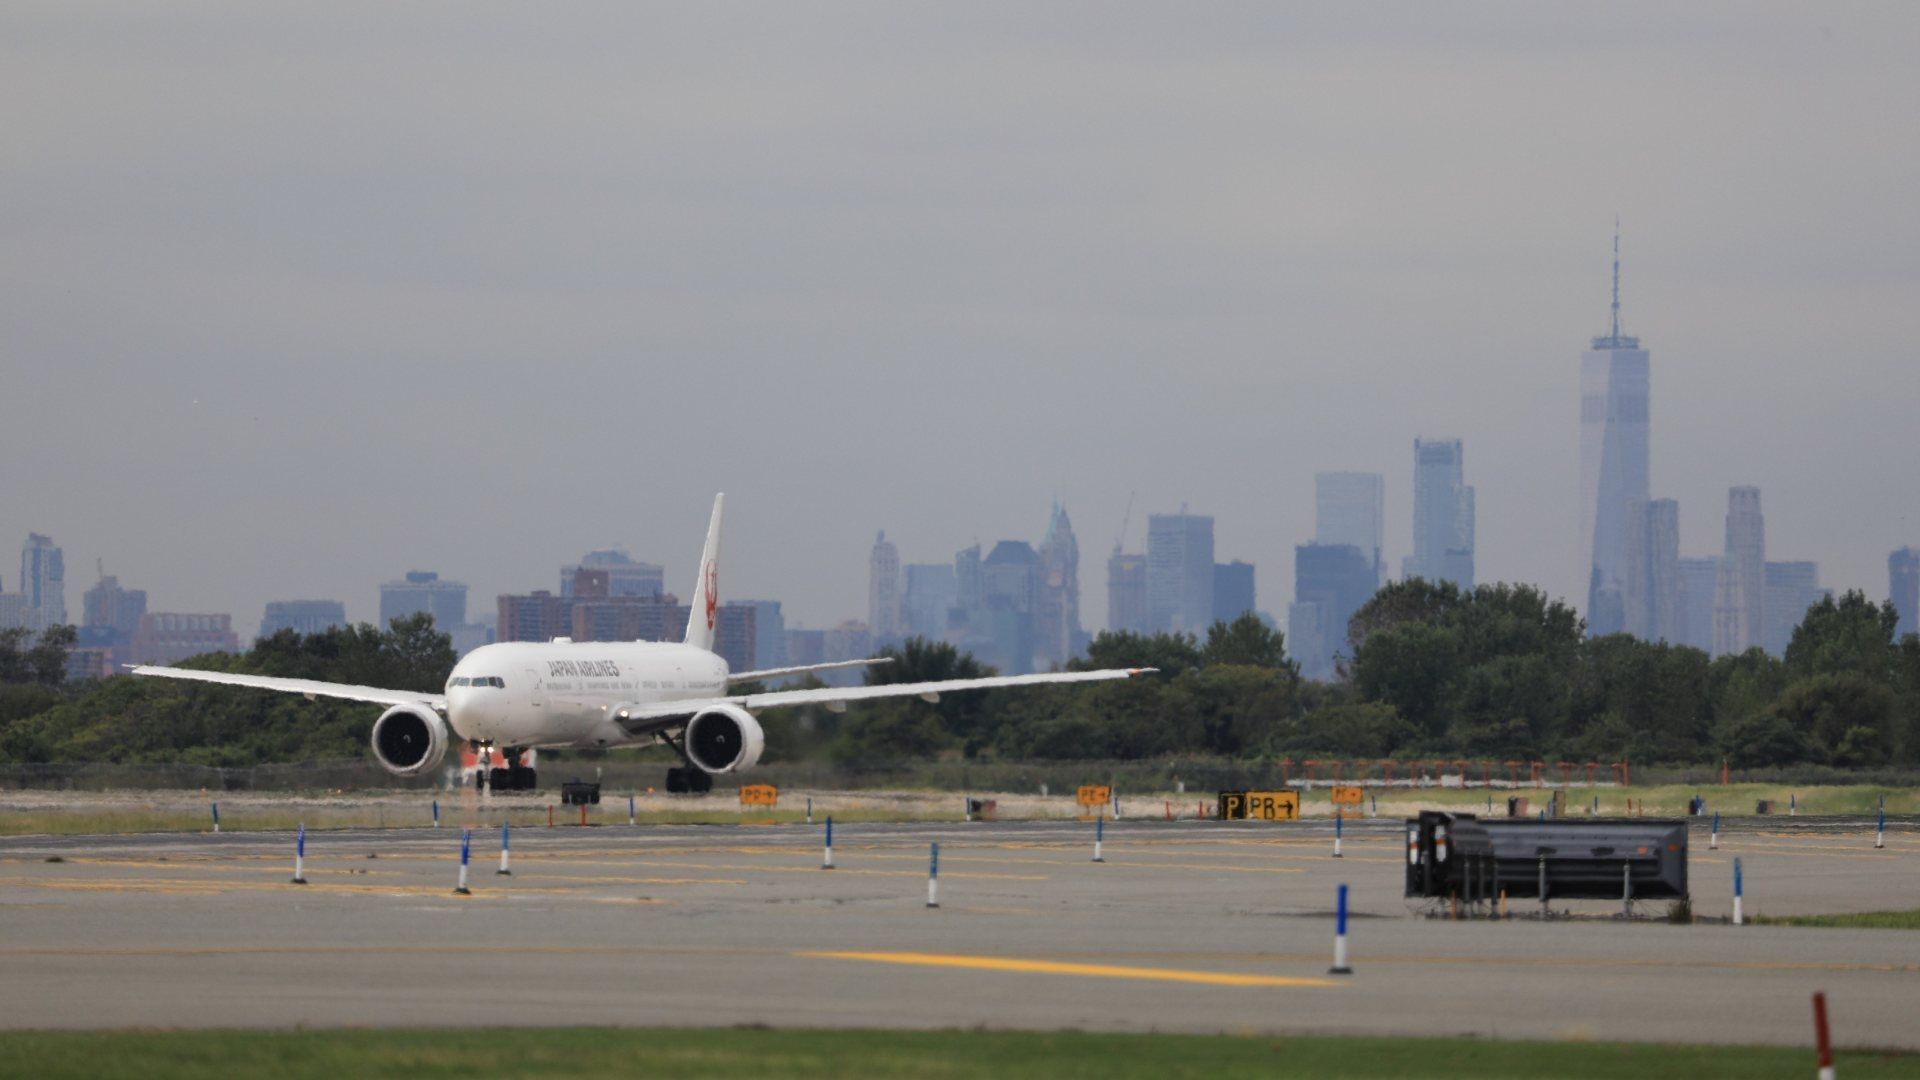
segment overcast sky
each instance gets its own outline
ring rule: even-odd
[[[1653,354],[1653,494],[1680,499],[1684,554],[1718,553],[1728,486],[1762,487],[1769,557],[1819,559],[1825,584],[1886,595],[1886,552],[1919,541],[1920,8],[1913,5],[1173,4],[84,4],[14,0],[0,12],[0,347],[6,350],[0,544],[48,531],[66,549],[72,614],[99,558],[159,610],[231,611],[244,638],[269,599],[326,597],[371,620],[379,582],[422,567],[470,582],[477,612],[501,592],[554,587],[561,563],[610,544],[666,565],[670,587],[687,594],[712,492],[730,493],[722,594],[784,599],[791,625],[865,616],[867,549],[883,527],[909,562],[944,560],[972,540],[1038,539],[1057,495],[1081,537],[1084,622],[1104,626],[1106,554],[1137,491],[1129,548],[1143,546],[1146,512],[1215,514],[1219,557],[1256,562],[1262,608],[1285,612],[1294,544],[1311,539],[1314,471],[1358,468],[1387,474],[1389,565],[1410,549],[1411,443],[1416,434],[1461,436],[1478,496],[1480,577],[1532,581],[1581,601],[1577,359],[1607,318],[1611,222],[1624,221],[1625,324]]]

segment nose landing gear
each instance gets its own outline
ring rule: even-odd
[[[510,747],[501,751],[506,763],[503,768],[491,768],[483,767],[476,769],[476,785],[496,793],[504,791],[531,791],[537,789],[537,770],[522,763],[526,748]],[[478,748],[483,762],[490,758],[491,747],[485,743]]]

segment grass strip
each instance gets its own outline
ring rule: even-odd
[[[1813,1070],[1812,1049],[1582,1042],[1516,1042],[1466,1038],[1284,1037],[1020,1032],[547,1028],[466,1032],[439,1030],[0,1032],[0,1055],[13,1075],[59,1078],[137,1075],[142,1077],[269,1076],[282,1080],[360,1075],[467,1078],[476,1074],[516,1077],[646,1074],[682,1077],[872,1077],[988,1078],[1025,1077],[1173,1078],[1254,1075],[1270,1077],[1470,1077],[1477,1080],[1550,1076],[1607,1078],[1804,1077]],[[1920,1077],[1920,1056],[1898,1053],[1840,1053],[1838,1071],[1850,1077]]]
[[[1756,924],[1840,928],[1895,929],[1920,930],[1920,908],[1901,911],[1881,911],[1877,912],[1754,917],[1750,920]]]

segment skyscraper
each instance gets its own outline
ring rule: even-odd
[[[1210,516],[1182,514],[1149,515],[1147,582],[1150,626],[1151,630],[1203,634],[1213,618],[1214,519]]]
[[[982,579],[989,641],[988,660],[1003,674],[1025,674],[1034,671],[1036,650],[1035,618],[1039,579],[1039,557],[1031,545],[1021,541],[1004,540],[997,543],[982,564]]]
[[[1384,534],[1384,476],[1373,473],[1336,471],[1317,473],[1315,477],[1316,499],[1316,528],[1314,542],[1318,545],[1351,545],[1370,557],[1376,572],[1376,587],[1380,577],[1384,576],[1383,546]]]
[[[1435,581],[1450,581],[1470,591],[1474,585],[1475,514],[1474,489],[1464,484],[1464,451],[1460,439],[1416,439],[1414,443],[1415,481],[1413,554],[1402,564],[1405,575]]]
[[[1038,576],[1034,618],[1036,655],[1039,663],[1051,667],[1063,665],[1078,652],[1082,635],[1079,612],[1078,547],[1070,520],[1063,507],[1056,501],[1052,508],[1047,530],[1038,549]]]
[[[1649,500],[1650,362],[1638,339],[1621,333],[1619,289],[1619,238],[1617,228],[1614,243],[1612,323],[1609,334],[1595,337],[1581,364],[1581,525],[1586,557],[1584,565],[1589,592],[1587,612],[1590,632],[1597,635],[1619,631],[1612,613],[1626,611],[1629,518],[1633,505]]]
[[[885,538],[884,531],[879,531],[870,553],[869,572],[869,627],[873,642],[879,646],[894,643],[904,638],[900,559],[897,546]]]
[[[1920,549],[1904,547],[1890,553],[1888,561],[1889,575],[1889,598],[1898,613],[1897,637],[1920,632]]]
[[[1108,561],[1108,629],[1113,632],[1148,633],[1150,620],[1147,585],[1147,558],[1141,554],[1126,554],[1116,549]]]
[[[1718,578],[1721,559],[1715,556],[1684,557],[1677,560],[1681,611],[1681,633],[1676,642],[1712,654],[1715,646],[1715,608]]]
[[[1635,502],[1630,510],[1627,529],[1628,543],[1625,565],[1624,630],[1646,641],[1680,643],[1683,639],[1684,612],[1680,579],[1678,504],[1674,499]]]
[[[1237,560],[1223,564],[1215,564],[1214,571],[1212,619],[1216,622],[1232,623],[1242,615],[1256,610],[1255,569],[1252,564]]]
[[[1356,546],[1311,544],[1296,546],[1295,568],[1296,600],[1289,608],[1289,654],[1299,661],[1304,676],[1324,680],[1335,676],[1337,656],[1345,649],[1348,621],[1375,592],[1376,573],[1369,556]]]
[[[1764,624],[1763,647],[1772,655],[1783,656],[1794,632],[1810,607],[1831,595],[1831,591],[1819,586],[1817,564],[1808,560],[1765,563]]]
[[[1764,527],[1759,488],[1751,486],[1730,488],[1725,530],[1725,549],[1720,566],[1714,602],[1714,655],[1737,654],[1765,644],[1766,585]]]
[[[936,641],[945,640],[949,627],[951,610],[956,604],[957,595],[955,567],[951,564],[908,564],[903,567],[905,587],[903,606],[904,629],[906,634]]]
[[[410,571],[400,580],[384,583],[380,588],[380,629],[384,630],[390,627],[393,620],[423,612],[431,613],[436,628],[444,633],[465,625],[468,588],[464,583],[440,579],[436,572]]]
[[[68,624],[64,596],[64,563],[62,550],[45,535],[31,532],[22,550],[20,591],[26,596],[28,628],[35,631]]]

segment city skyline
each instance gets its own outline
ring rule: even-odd
[[[1719,553],[1727,488],[1765,491],[1769,548],[1817,561],[1826,585],[1884,596],[1887,551],[1920,543],[1920,477],[1889,449],[1920,409],[1910,361],[1920,315],[1908,302],[1920,232],[1904,106],[1920,94],[1920,28],[1899,8],[1748,5],[1737,20],[1669,8],[1408,10],[1384,27],[1361,11],[1230,8],[1187,19],[1116,5],[1094,20],[1006,20],[990,11],[691,12],[672,19],[588,5],[527,56],[523,17],[476,10],[438,68],[422,67],[410,42],[441,30],[434,14],[352,6],[270,20],[217,5],[97,35],[81,11],[0,12],[11,199],[0,211],[0,301],[19,378],[0,451],[18,463],[0,511],[0,536],[53,535],[69,558],[68,607],[99,558],[162,611],[227,611],[250,628],[270,599],[338,598],[356,622],[374,617],[372,583],[431,566],[487,597],[551,587],[552,569],[581,552],[624,548],[664,567],[667,590],[684,593],[711,493],[725,488],[750,528],[727,554],[731,595],[782,597],[790,623],[827,628],[857,614],[874,529],[931,560],[966,536],[1031,536],[1034,507],[1068,503],[1084,545],[1081,624],[1106,625],[1096,568],[1135,493],[1142,508],[1201,507],[1218,518],[1217,559],[1254,563],[1267,611],[1294,594],[1292,548],[1311,535],[1314,472],[1337,468],[1386,476],[1386,566],[1409,554],[1408,438],[1443,431],[1471,448],[1479,581],[1529,581],[1585,611],[1572,344],[1603,325],[1615,214],[1631,251],[1631,330],[1659,349],[1655,495],[1678,501],[1682,554]]]

